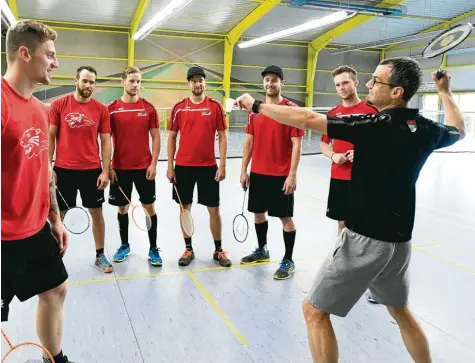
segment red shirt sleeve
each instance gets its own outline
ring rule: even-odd
[[[111,133],[110,113],[106,105],[101,104],[100,103],[102,112],[101,119],[99,127],[99,132],[102,133]]]
[[[3,135],[5,129],[7,124],[8,124],[10,112],[9,109],[8,104],[4,96],[4,94],[2,91],[2,98],[1,96],[2,101],[1,108],[1,134]]]
[[[150,115],[149,120],[149,130],[159,128],[159,117],[156,109],[152,104],[148,103],[147,103]]]
[[[248,121],[245,128],[245,132],[251,135],[255,135],[254,134],[253,120],[256,115],[257,114],[251,113],[250,112],[248,119]]]
[[[168,125],[168,130],[178,132],[179,130],[179,120],[178,120],[181,102],[178,102],[180,103],[175,104],[170,114]]]
[[[299,128],[292,127],[291,132],[291,137],[303,137],[305,132],[303,129],[299,129]]]
[[[48,116],[49,114],[49,124],[51,125],[55,125],[59,127],[61,122],[61,114],[60,110],[59,105],[58,105],[60,101],[53,101],[50,106],[49,109]]]

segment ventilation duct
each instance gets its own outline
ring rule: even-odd
[[[389,7],[392,5],[387,3],[388,7],[383,7],[384,3],[378,5],[379,7],[368,5],[366,3],[360,4],[353,3],[348,1],[340,1],[332,2],[334,1],[316,0],[291,0],[289,5],[295,7],[299,7],[319,9],[330,10],[339,10],[354,11],[360,13],[365,13],[375,15],[396,16],[400,16],[405,14],[405,7],[400,6]]]

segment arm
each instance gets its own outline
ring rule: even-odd
[[[453,98],[452,94],[449,90],[448,92],[440,92],[439,95],[443,104],[444,111],[445,117],[445,123],[446,125],[455,127],[458,131],[460,135],[459,141],[465,137],[465,129],[464,120],[463,116],[454,99]]]
[[[249,178],[247,171],[250,162],[252,157],[254,139],[254,135],[247,133],[246,132],[245,142],[244,140],[243,149],[242,164],[241,171],[240,182],[243,187],[243,188],[248,186]]]
[[[161,147],[161,141],[160,132],[159,128],[155,128],[150,130],[150,134],[152,139],[152,159],[151,163],[152,165],[156,165],[158,161],[159,156]]]
[[[331,158],[334,152],[332,147],[328,143],[323,140],[321,140],[320,144],[320,148],[322,152],[323,155],[329,158]]]
[[[226,166],[227,150],[228,143],[227,138],[226,131],[220,131],[218,130],[219,143],[220,161],[219,167],[224,174]]]
[[[52,166],[53,162],[53,159],[55,150],[55,146],[57,133],[57,126],[52,124],[50,124],[49,129],[49,161]]]
[[[292,145],[291,164],[290,168],[289,177],[296,178],[298,166],[300,161],[301,151],[302,145],[302,141],[301,137],[291,137]]]
[[[174,161],[176,150],[176,148],[177,132],[171,130],[169,131],[167,149],[168,159],[168,163],[167,178],[171,181],[169,182],[174,182],[175,180],[174,169]]]
[[[56,191],[56,187],[54,177],[54,173],[51,164],[49,164],[48,167],[49,186],[49,190],[50,204],[48,218],[48,219],[52,225],[56,224],[61,223],[61,221],[59,207],[57,200]]]
[[[100,134],[101,142],[101,152],[103,167],[103,173],[108,175],[110,171],[111,165],[111,137],[110,133],[102,133]]]

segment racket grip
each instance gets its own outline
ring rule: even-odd
[[[440,80],[445,74],[445,70],[441,69],[439,69],[436,74],[437,79]]]

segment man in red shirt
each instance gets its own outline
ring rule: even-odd
[[[241,259],[241,264],[252,264],[270,260],[270,256],[267,246],[267,238],[268,222],[265,215],[281,218],[283,227],[283,235],[285,246],[285,253],[279,268],[274,275],[274,279],[281,280],[291,277],[295,270],[295,266],[292,257],[296,234],[296,229],[293,221],[294,195],[296,184],[297,170],[301,153],[301,143],[304,131],[296,128],[283,125],[267,117],[251,113],[246,128],[246,138],[244,143],[241,176],[239,180],[245,189],[249,184],[249,191],[248,210],[255,214],[254,222],[258,241],[258,248],[251,254]],[[298,106],[280,95],[284,82],[283,70],[277,66],[273,65],[266,68],[262,73],[264,90],[266,94],[266,103],[296,107]],[[252,158],[252,163],[249,177],[247,169]]]
[[[141,74],[139,69],[135,67],[126,67],[122,74],[122,83],[124,90],[122,97],[110,103],[108,107],[110,115],[113,145],[113,151],[112,168],[110,174],[110,186],[109,203],[118,207],[118,221],[121,245],[113,257],[114,262],[122,262],[130,253],[130,247],[128,237],[129,220],[128,211],[129,205],[128,201],[119,189],[119,185],[127,197],[131,201],[133,185],[135,185],[143,206],[151,217],[151,227],[148,232],[150,244],[149,257],[150,264],[154,266],[161,266],[162,262],[157,245],[157,217],[154,206],[156,198],[156,189],[155,185],[156,169],[160,148],[159,118],[155,107],[149,102],[139,96],[141,81]],[[152,153],[150,149],[150,135],[152,139]]]
[[[331,171],[331,176],[326,216],[329,218],[338,221],[338,235],[340,235],[344,227],[349,205],[350,184],[352,165],[354,154],[353,145],[349,142],[343,140],[331,139],[326,135],[322,135],[321,140],[320,147],[323,154],[332,160]],[[332,74],[336,90],[343,102],[328,112],[328,116],[335,116],[339,117],[355,115],[376,114],[377,110],[358,97],[357,90],[359,82],[356,71],[352,68],[348,66],[342,66],[335,69]]]
[[[105,227],[102,206],[104,202],[104,189],[108,186],[109,177],[111,150],[109,113],[106,106],[92,98],[96,83],[97,71],[91,66],[82,66],[78,68],[75,80],[76,91],[52,102],[49,111],[49,117],[50,125],[49,129],[50,147],[49,154],[51,164],[55,156],[54,166],[57,188],[61,194],[57,196],[62,218],[67,210],[76,206],[77,191],[81,194],[82,205],[89,210],[92,217],[92,230],[95,242],[96,254],[95,265],[106,274],[112,272],[112,266],[104,255]],[[100,134],[101,143],[102,167],[98,142],[98,134]],[[56,142],[56,156],[55,151]]]
[[[9,28],[6,38],[7,70],[2,80],[1,127],[2,168],[1,209],[1,322],[8,321],[9,305],[15,296],[22,302],[39,295],[36,329],[41,343],[52,355],[56,363],[66,363],[70,362],[62,352],[63,306],[67,291],[67,282],[68,274],[63,262],[63,257],[68,246],[68,236],[62,223],[56,198],[55,187],[48,159],[48,117],[46,107],[32,95],[37,83],[50,84],[52,70],[59,67],[54,42],[57,36],[56,32],[44,24],[32,21],[21,21]]]
[[[184,208],[191,209],[195,184],[198,188],[198,203],[206,206],[210,216],[210,227],[215,246],[213,258],[223,266],[227,267],[231,266],[231,262],[222,248],[222,224],[219,206],[220,202],[219,183],[225,179],[227,150],[226,120],[223,107],[219,102],[205,95],[206,77],[204,70],[199,67],[193,67],[188,70],[187,78],[192,95],[180,101],[173,106],[168,127],[169,132],[168,143],[168,164],[167,177],[176,187]],[[178,263],[182,266],[187,266],[195,258],[191,237],[183,232],[186,248]],[[215,141],[216,133],[218,133],[219,140],[220,162],[218,168],[215,155]],[[180,144],[176,154],[177,134],[180,133]],[[179,202],[173,187],[173,198],[178,204]],[[176,162],[174,166],[175,152]]]

